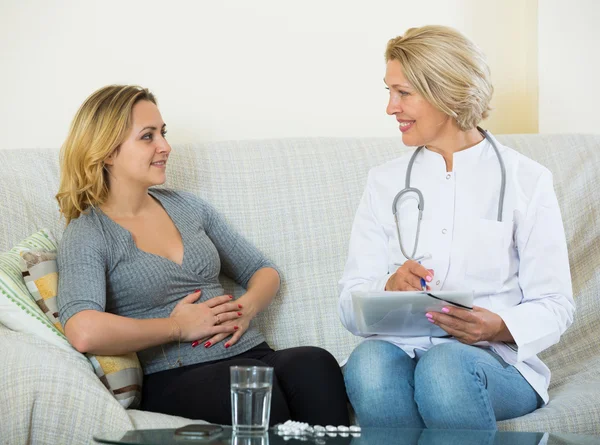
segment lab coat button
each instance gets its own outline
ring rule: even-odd
[[[436,285],[439,285],[440,284],[440,280],[437,280],[436,283]]]
[[[451,177],[451,175],[449,174],[447,174],[446,178],[448,181]]]
[[[442,234],[446,234],[447,232],[446,228],[445,230],[444,228],[442,231]]]

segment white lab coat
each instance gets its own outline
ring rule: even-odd
[[[574,305],[566,242],[562,221],[549,170],[515,151],[496,142],[506,167],[506,191],[502,222],[497,221],[501,176],[498,160],[491,144],[485,138],[480,144],[454,154],[452,172],[446,172],[445,161],[440,154],[424,149],[418,155],[413,166],[410,185],[422,191],[425,203],[417,254],[430,253],[433,259],[423,261],[424,267],[434,270],[435,276],[429,285],[434,290],[475,290],[475,304],[500,315],[516,341],[516,346],[502,343],[480,343],[484,347],[490,347],[508,363],[514,365],[546,403],[551,372],[536,355],[557,342],[573,321]],[[359,336],[352,309],[351,292],[359,290],[384,290],[387,280],[406,259],[400,251],[392,209],[392,202],[398,191],[404,188],[410,154],[372,169],[353,224],[347,261],[340,285],[339,313],[342,323],[352,333]],[[417,213],[415,200],[403,200],[399,203],[402,238],[407,254],[411,255],[415,237]],[[388,341],[400,347],[413,358],[415,349],[426,350],[436,344],[457,340],[452,338],[378,336],[368,338]]]

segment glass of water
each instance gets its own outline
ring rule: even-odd
[[[253,434],[261,434],[268,430],[270,416],[273,372],[273,367],[241,366],[230,366],[231,390],[232,420],[232,426],[234,433]]]
[[[237,433],[233,433],[231,440],[231,445],[269,445],[269,436],[268,431],[264,433],[260,434],[255,433],[253,434],[245,433],[247,434]]]

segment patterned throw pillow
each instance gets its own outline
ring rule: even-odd
[[[124,408],[134,408],[140,405],[143,374],[136,352],[118,356],[102,356],[87,353],[86,356],[91,363],[97,376]],[[45,314],[50,321],[60,332],[64,333],[62,325],[58,318],[58,309],[56,300],[58,288],[58,278],[56,256],[56,251],[40,250],[33,250],[21,252],[25,267],[23,273],[23,277],[29,291],[39,307]]]
[[[25,262],[25,266],[22,273],[24,281],[28,290],[38,306],[54,326],[62,333],[64,333],[62,326],[58,318],[57,301],[56,302],[58,277],[57,272],[56,252],[50,252],[45,250],[39,251],[21,251],[21,256]]]
[[[47,230],[41,230],[22,241],[9,251],[0,253],[0,323],[12,330],[38,336],[48,342],[72,353],[76,352],[67,340],[63,333],[52,324],[34,301],[27,288],[23,279],[20,253],[26,250],[39,249],[51,250],[56,248],[56,244]]]
[[[58,319],[58,312],[56,299],[58,287],[58,278],[56,260],[57,243],[46,229],[29,237],[6,254],[0,254],[0,297],[7,295],[17,309],[12,311],[20,315],[19,322],[7,323],[3,315],[4,311],[0,311],[0,322],[17,331],[34,333],[46,339],[50,338],[54,344],[60,343],[64,347],[75,352],[64,335],[63,327]],[[141,400],[141,393],[143,374],[136,352],[121,356],[103,356],[86,354],[96,374],[107,388],[125,409],[138,407]],[[59,341],[48,335],[51,331]],[[2,255],[11,261],[3,261]],[[0,309],[2,309],[2,299],[0,298]],[[6,269],[8,273],[2,273]]]

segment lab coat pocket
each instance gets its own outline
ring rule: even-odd
[[[466,261],[467,265],[465,273],[465,277],[468,283],[476,291],[486,291],[493,292],[499,289],[502,285],[508,268],[509,231],[510,227],[506,223],[493,220],[480,219],[475,225],[466,254]]]

